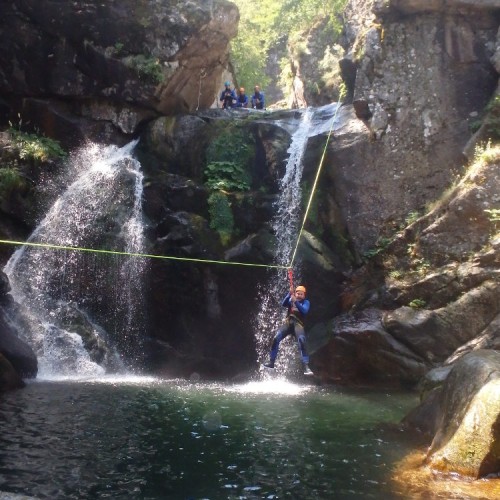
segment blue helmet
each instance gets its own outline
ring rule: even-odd
[[[227,81],[223,84],[227,87],[231,85],[231,82]]]

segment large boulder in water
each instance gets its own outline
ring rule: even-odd
[[[2,374],[5,374],[7,387],[9,388],[14,376],[10,374],[13,368],[18,377],[32,378],[37,376],[38,365],[36,356],[30,346],[20,339],[14,326],[11,318],[6,309],[9,309],[11,315],[15,313],[10,306],[12,305],[12,298],[8,293],[10,289],[7,276],[2,272],[0,272],[0,353],[2,367]],[[0,380],[0,391],[2,384]]]
[[[4,311],[0,309],[0,352],[11,364],[20,376],[26,378],[32,378],[36,377],[38,369],[38,365],[36,356],[31,347],[21,340],[7,318]]]
[[[23,387],[24,383],[19,375],[15,370],[10,362],[0,352],[0,392],[4,392],[10,390]]]
[[[327,382],[340,380],[344,383],[366,383],[383,385],[410,386],[415,385],[429,368],[428,362],[410,349],[402,342],[391,336],[384,328],[382,322],[382,312],[375,309],[368,309],[358,313],[341,315],[328,323],[315,325],[308,334],[308,340],[309,348],[312,354],[312,364],[317,375],[323,380]]]
[[[457,473],[477,478],[500,473],[500,352],[488,350],[479,350],[463,357],[454,366],[442,387],[431,392],[419,409],[414,411],[405,421],[406,426],[428,429],[435,433],[426,461],[431,468],[448,473]],[[428,422],[434,423],[430,428]]]

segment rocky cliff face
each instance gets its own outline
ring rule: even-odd
[[[338,361],[337,377],[342,371],[364,378],[378,374],[382,380],[396,379],[405,373],[400,379],[416,381],[432,365],[443,361],[461,346],[484,334],[498,313],[497,253],[494,226],[485,211],[498,205],[498,148],[493,148],[467,170],[465,150],[472,151],[479,137],[486,138],[483,127],[474,138],[469,126],[472,119],[483,115],[485,106],[494,111],[498,80],[498,6],[491,2],[441,2],[354,2],[349,3],[346,36],[352,42],[341,64],[352,104],[342,112],[355,115],[338,131],[330,149],[329,175],[331,189],[329,193],[340,210],[355,249],[373,260],[358,271],[346,282],[341,307],[356,314],[331,324],[331,331],[338,335],[331,350],[322,363],[335,351]],[[497,137],[491,126],[488,137]],[[483,298],[489,305],[482,311]]]
[[[2,112],[17,124],[17,113],[21,114],[24,123],[30,121],[47,134],[74,146],[85,139],[120,140],[135,133],[144,121],[160,113],[171,114],[209,107],[218,91],[223,70],[227,65],[229,40],[236,35],[239,14],[235,6],[226,0],[159,2],[129,0],[104,2],[19,0],[11,2],[3,2],[0,23],[0,42],[3,48],[0,57],[0,88]]]
[[[420,384],[426,401],[406,422],[429,433],[435,438],[427,461],[435,468],[478,476],[498,472],[498,356],[491,352],[500,346],[499,136],[500,8],[497,0],[352,0],[346,10],[345,53],[339,64],[348,93],[327,152],[313,216],[299,250],[313,308],[308,334],[314,372],[324,381],[412,386]],[[151,253],[182,257],[267,263],[273,257],[275,236],[268,226],[290,137],[286,122],[294,117],[293,112],[274,117],[240,115],[221,111],[165,116],[210,107],[227,59],[227,43],[235,32],[238,14],[233,5],[222,0],[203,2],[79,2],[19,0],[3,4],[0,22],[0,104],[7,115],[17,115],[69,144],[96,137],[121,142],[133,134],[141,133],[140,157],[146,171],[144,208],[148,224],[146,233]],[[258,303],[255,289],[266,278],[265,272],[154,261],[147,280],[147,306],[155,370],[177,375],[229,376],[255,365],[255,348],[252,332]],[[221,150],[235,148],[238,142],[253,149],[246,162],[248,191],[225,192],[225,215],[231,212],[232,228],[213,225],[205,169],[213,144],[229,144]],[[5,321],[0,327],[0,377],[9,388],[21,383],[15,372],[36,375],[36,360],[30,350],[12,340]],[[27,234],[36,217],[15,213],[29,210],[17,192],[3,202],[0,232],[8,237]],[[305,157],[304,187],[312,183],[327,136],[323,134],[311,139]],[[316,64],[302,60],[297,75],[309,104],[313,103],[307,79]],[[325,60],[323,49],[311,38],[316,61]],[[463,456],[472,432],[474,457]],[[488,428],[476,435],[477,421],[484,418]],[[470,127],[475,121],[483,123],[474,135]],[[6,285],[0,298],[9,302]],[[9,146],[2,136],[2,150]],[[5,165],[12,158],[2,154]]]
[[[336,131],[327,151],[324,170],[318,192],[315,220],[306,228],[313,235],[304,243],[303,254],[311,256],[303,274],[315,284],[311,293],[316,307],[311,339],[317,371],[326,380],[342,376],[347,380],[375,379],[383,383],[415,384],[428,369],[476,346],[493,345],[497,313],[497,243],[485,209],[498,207],[498,149],[492,147],[488,159],[467,171],[464,151],[476,142],[469,127],[495,95],[499,69],[498,6],[493,2],[420,2],[352,0],[346,12],[345,53],[340,65],[348,91],[346,103],[339,111]],[[146,173],[145,200],[149,243],[153,252],[194,257],[269,262],[273,238],[268,225],[290,135],[270,120],[222,112],[164,116],[210,106],[227,56],[227,44],[234,32],[238,13],[232,4],[222,1],[167,4],[147,2],[12,2],[6,8],[0,37],[7,48],[0,56],[2,104],[13,113],[21,110],[42,129],[64,139],[102,136],[121,141],[131,134],[142,132],[140,151]],[[231,324],[244,323],[245,364],[252,365],[251,308],[231,308],[231,299],[242,298],[259,280],[261,275],[249,273],[238,283],[245,292],[239,292],[226,271],[154,263],[150,278],[149,316],[154,318],[154,337],[163,340],[171,360],[184,364],[181,344],[200,347],[192,363],[210,357],[210,363],[232,351]],[[250,194],[230,193],[228,197],[237,229],[224,244],[211,224],[204,172],[210,146],[224,133],[244,130],[244,142],[253,148]],[[304,185],[311,185],[326,139],[325,133],[309,141]],[[193,333],[209,323],[210,334],[205,340]],[[480,133],[487,138],[492,129],[482,126]],[[230,133],[226,140],[232,147],[237,143]],[[274,117],[286,123],[287,113]],[[468,322],[469,316],[481,317],[481,321]],[[438,198],[455,182],[445,198]],[[458,333],[448,325],[458,325]]]
[[[351,235],[363,250],[373,246],[380,235],[380,225],[387,227],[393,222],[397,224],[412,211],[424,211],[427,204],[435,200],[460,172],[465,160],[462,152],[471,134],[470,126],[493,96],[498,82],[498,74],[493,64],[498,27],[498,7],[489,2],[464,12],[467,2],[453,1],[442,7],[442,2],[351,2],[349,11],[351,22],[346,36],[350,42],[346,56],[341,63],[357,118],[366,124],[368,137],[356,144],[351,153],[357,156],[353,166],[335,174],[335,183],[342,194],[342,205]],[[337,155],[332,162],[344,163]]]

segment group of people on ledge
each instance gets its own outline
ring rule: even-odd
[[[265,109],[265,100],[264,95],[260,90],[260,88],[257,84],[254,88],[254,94],[251,96],[249,104],[249,99],[245,92],[245,88],[241,87],[240,88],[237,96],[235,89],[231,89],[231,83],[227,80],[224,85],[226,86],[221,93],[219,100],[223,109],[238,108],[248,108],[249,106],[254,109]]]

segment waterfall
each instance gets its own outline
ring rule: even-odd
[[[123,369],[125,362],[140,356],[142,349],[139,340],[143,322],[141,316],[143,309],[142,277],[146,263],[142,258],[49,248],[22,246],[15,252],[5,267],[17,306],[16,320],[21,323],[19,332],[35,351],[39,362],[39,377],[74,375],[100,375],[106,371]],[[71,247],[112,250],[120,252],[143,253],[142,180],[139,162],[131,156],[136,141],[121,148],[91,144],[74,153],[67,168],[73,173],[74,179],[56,201],[28,239],[28,243],[42,243]]]
[[[276,238],[275,264],[283,266],[289,266],[297,240],[299,228],[303,218],[301,184],[303,169],[303,159],[309,138],[319,134],[328,133],[336,114],[339,104],[335,103],[314,109],[308,108],[302,113],[300,122],[292,136],[289,149],[285,173],[279,184],[279,194],[276,203],[276,212],[271,225]],[[271,341],[284,318],[285,309],[281,307],[281,301],[289,290],[289,284],[286,270],[274,270],[269,272],[269,277],[265,287],[260,289],[259,295],[261,307],[257,317],[257,323],[255,336],[258,359],[263,362],[268,359]],[[280,346],[277,369],[281,373],[286,372],[298,357],[296,342],[283,341]],[[299,284],[300,274],[300,263],[294,263],[294,271],[295,285]]]

